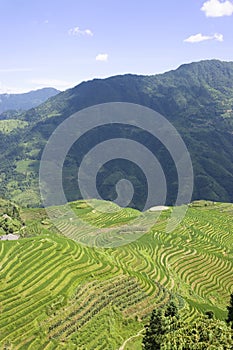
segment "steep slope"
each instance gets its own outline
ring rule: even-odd
[[[34,235],[14,242],[0,242],[1,279],[0,290],[0,348],[26,349],[30,350],[59,349],[118,349],[129,337],[139,333],[154,307],[162,307],[172,298],[176,301],[187,322],[191,322],[200,313],[204,313],[209,310],[213,311],[217,319],[226,319],[226,308],[232,288],[233,239],[232,235],[233,225],[233,204],[216,204],[202,201],[191,204],[183,221],[172,233],[166,233],[166,221],[170,214],[170,210],[163,213],[151,230],[135,242],[120,247],[107,249],[87,247],[49,230],[43,232],[35,227],[50,225],[40,209],[21,209],[20,213],[28,228],[34,226]],[[99,202],[93,200],[91,208],[81,202],[70,204],[82,214],[82,218],[92,223],[93,238],[99,225],[106,228],[111,226],[114,221],[116,226],[124,225],[128,221],[130,225],[129,209],[102,216],[101,222],[97,222],[96,218]],[[69,230],[70,220],[63,220],[63,228]],[[53,214],[58,214],[59,208]]]
[[[2,195],[9,196],[21,204],[39,205],[37,174],[42,150],[53,130],[64,120],[74,113],[86,107],[105,102],[129,102],[143,105],[151,108],[165,116],[177,129],[183,138],[190,153],[194,167],[195,181],[193,199],[203,198],[218,201],[233,201],[233,91],[233,63],[210,60],[184,65],[173,71],[163,74],[152,76],[125,75],[85,82],[50,99],[43,104],[20,115],[19,119],[29,124],[23,131],[17,131],[8,135],[3,135],[1,142],[2,154],[1,158],[2,168]],[[114,137],[129,137],[142,143],[155,154],[162,166],[167,179],[168,189],[167,204],[173,204],[175,200],[177,191],[177,176],[176,169],[166,149],[157,140],[153,140],[148,134],[134,129],[129,129],[114,125],[89,132],[79,143],[71,148],[64,166],[64,183],[66,194],[69,200],[74,200],[80,198],[80,193],[77,187],[77,171],[83,155],[90,149],[101,141]],[[122,161],[106,164],[101,171],[99,179],[99,190],[104,198],[112,200],[116,198],[116,191],[111,189],[117,181],[123,177],[130,180],[136,187],[137,191],[131,203],[131,207],[142,208],[145,200],[147,188],[143,174],[130,163]]]

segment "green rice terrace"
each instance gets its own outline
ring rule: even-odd
[[[151,228],[134,242],[116,247],[92,247],[79,243],[85,235],[84,227],[75,226],[68,216],[59,214],[64,211],[59,207],[51,209],[56,220],[56,226],[63,230],[61,234],[54,224],[54,220],[49,219],[44,209],[21,208],[3,200],[0,203],[0,220],[1,236],[8,233],[19,235],[19,239],[12,241],[0,240],[0,349],[29,350],[55,350],[65,349],[96,350],[141,349],[142,330],[154,307],[163,307],[171,300],[175,300],[187,322],[192,322],[197,314],[212,310],[218,319],[225,320],[227,313],[226,307],[233,289],[233,205],[201,201],[190,204],[185,217],[172,233],[166,233],[167,220],[171,212],[171,208],[163,212]],[[83,221],[92,225],[92,235],[97,243],[100,230],[106,234],[109,228],[126,227],[127,232],[131,227],[140,227],[140,211],[126,208],[115,211],[113,203],[96,201],[89,202],[81,201],[71,203],[70,206]],[[99,209],[109,207],[109,211],[104,213]]]

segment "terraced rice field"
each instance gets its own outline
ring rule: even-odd
[[[233,210],[231,205],[204,206],[190,207],[182,223],[171,233],[166,233],[166,219],[169,214],[164,212],[151,230],[133,243],[113,248],[91,248],[59,234],[47,233],[13,242],[0,242],[0,349],[34,350],[71,349],[119,349],[126,339],[136,334],[143,328],[143,324],[154,307],[161,307],[174,297],[186,318],[190,320],[194,318],[196,313],[213,310],[217,318],[223,319],[226,314],[226,306],[233,288]],[[80,201],[79,208],[75,207],[82,214],[84,219],[93,223],[93,230],[126,224],[130,225],[131,220],[138,216],[138,212],[127,209],[112,213],[100,214],[100,207],[94,212]],[[66,225],[69,231],[70,219],[64,217],[60,224]],[[126,347],[134,349],[133,340]],[[59,217],[58,207],[53,213]],[[101,216],[101,220],[94,220]]]

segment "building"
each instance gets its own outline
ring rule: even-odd
[[[19,238],[19,236],[17,235],[12,234],[8,234],[6,235],[0,236],[0,240],[4,240],[4,241],[8,240],[12,241],[13,240],[18,240]]]

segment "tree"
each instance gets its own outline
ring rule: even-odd
[[[172,301],[166,306],[165,311],[164,313],[165,317],[174,317],[178,319],[179,317],[179,313],[177,305]]]
[[[225,322],[214,319],[210,319],[206,316],[203,315],[196,318],[194,322],[190,323],[189,322],[185,322],[182,327],[172,332],[165,334],[161,342],[160,347],[161,350],[198,350],[209,349],[218,350],[220,349],[229,350],[233,349],[232,331],[226,324]]]
[[[146,330],[142,345],[145,350],[157,350],[161,349],[161,345],[163,340],[164,335],[172,330],[177,329],[178,325],[178,320],[179,316],[178,313],[178,309],[174,302],[170,302],[164,309],[154,309],[151,316],[150,321],[148,325],[145,326]]]
[[[165,324],[163,315],[161,309],[156,309],[152,311],[152,314],[150,320],[149,325],[146,326],[146,331],[145,335],[143,339],[143,345],[144,349],[149,350],[155,350],[160,349],[161,339],[161,337],[164,333]]]
[[[210,311],[206,311],[205,314],[207,317],[207,318],[212,319],[214,318],[214,313],[211,309]]]
[[[226,322],[228,323],[231,323],[232,321],[232,328],[233,326],[233,292],[230,297],[230,304],[228,307],[227,305],[228,315]]]
[[[198,315],[192,323],[188,322],[180,317],[179,318],[178,309],[172,301],[166,308],[154,310],[152,313],[149,324],[146,326],[146,330],[142,345],[145,350],[199,350],[210,349],[217,350],[221,349],[228,350],[233,350],[233,333],[231,329],[225,322],[215,319],[212,311],[207,312],[206,315]],[[231,295],[231,306],[228,307],[229,313],[229,322],[231,322],[233,301],[233,297]]]

